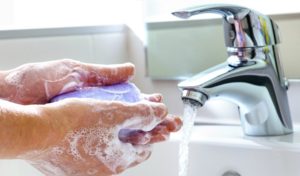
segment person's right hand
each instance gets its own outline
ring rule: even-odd
[[[145,100],[137,103],[129,103],[102,101],[87,99],[78,99],[66,99],[55,103],[39,106],[44,121],[50,129],[43,131],[49,131],[49,133],[44,135],[43,144],[41,146],[41,139],[33,140],[40,144],[38,148],[31,152],[24,154],[21,158],[29,160],[32,165],[47,175],[71,176],[83,176],[87,175],[102,176],[107,176],[118,173],[147,159],[151,153],[150,144],[166,139],[170,132],[178,130],[182,122],[176,118],[167,119],[167,110],[164,104]],[[136,129],[149,132],[136,139],[129,139],[123,143],[119,138],[123,134],[119,134],[121,129]]]

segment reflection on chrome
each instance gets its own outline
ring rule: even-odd
[[[228,53],[228,58],[226,62],[211,68],[198,74],[193,77],[178,84],[178,86],[182,91],[182,100],[197,103],[201,106],[207,101],[214,98],[224,99],[232,102],[238,105],[239,109],[242,127],[246,135],[259,136],[263,136],[282,135],[292,133],[293,130],[288,103],[287,95],[288,83],[284,75],[280,62],[277,47],[279,42],[278,31],[278,26],[269,17],[248,8],[232,5],[216,4],[185,9],[171,14],[183,18],[188,18],[194,15],[204,13],[217,13],[223,16],[224,25],[225,43]]]

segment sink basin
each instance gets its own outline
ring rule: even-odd
[[[236,172],[243,176],[300,176],[300,127],[295,127],[295,133],[290,135],[271,137],[252,137],[244,136],[240,126],[212,126],[206,125],[204,126],[196,126],[191,137],[189,163],[189,176],[238,176],[233,174],[226,175],[225,173],[229,171],[232,173]],[[172,136],[170,141],[155,146],[153,154],[149,160],[142,164],[125,172],[121,176],[139,175],[144,176],[178,176],[178,145],[180,137],[178,134]]]
[[[230,171],[238,172],[241,176],[300,176],[300,126],[296,126],[293,134],[283,136],[269,137],[249,137],[244,135],[240,126],[236,125],[199,125],[194,128],[191,138],[190,146],[189,169],[189,176],[238,176],[233,174],[226,175],[225,172]],[[180,138],[180,133],[172,135],[169,141],[158,144],[154,146],[152,155],[149,160],[139,165],[124,172],[120,176],[174,176],[178,176],[178,153]],[[18,176],[44,176],[28,164],[23,161],[17,160],[1,160],[0,165],[1,175]]]

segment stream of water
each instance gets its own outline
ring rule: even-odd
[[[189,156],[189,144],[190,138],[194,124],[196,115],[197,115],[197,110],[198,106],[192,105],[188,103],[185,103],[184,108],[183,119],[182,133],[181,140],[179,148],[179,172],[178,176],[188,176]]]

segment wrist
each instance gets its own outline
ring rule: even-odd
[[[44,123],[47,123],[47,128],[49,132],[44,138],[44,142],[45,146],[51,146],[56,145],[60,142],[63,141],[67,134],[78,128],[78,126],[80,126],[85,122],[83,122],[79,120],[84,118],[77,118],[76,117],[80,116],[86,116],[86,110],[84,113],[83,110],[84,108],[79,105],[82,105],[75,102],[77,101],[67,100],[66,100],[58,102],[41,105],[36,105],[38,106],[40,110],[39,111],[41,115],[41,117]],[[81,111],[77,112],[79,111],[73,112],[77,109],[81,109]],[[75,113],[77,115],[74,117]]]
[[[44,121],[42,116],[40,115],[38,106],[34,105],[25,106],[17,104],[2,100],[0,100],[0,134],[0,158],[17,158],[31,152],[36,150],[41,149],[46,146],[46,137],[50,132],[47,122]]]
[[[58,144],[61,140],[62,141],[65,136],[69,131],[70,128],[66,128],[71,123],[65,120],[64,119],[64,115],[61,109],[59,109],[57,105],[51,104],[47,104],[43,105],[36,105],[39,110],[40,118],[43,123],[46,124],[45,128],[46,130],[40,135],[42,135],[41,148],[47,148],[51,146]]]

